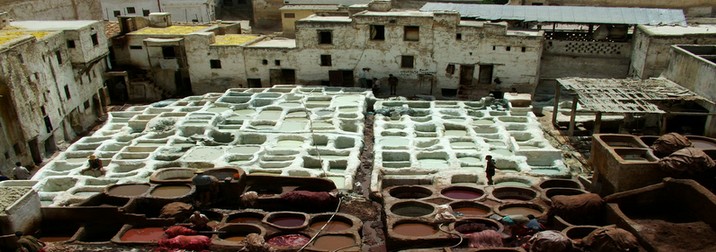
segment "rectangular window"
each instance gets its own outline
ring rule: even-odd
[[[220,69],[222,68],[221,63],[221,62],[222,61],[218,60],[212,59],[214,60],[210,60],[210,67],[213,69]]]
[[[46,116],[47,115],[46,110],[44,106],[41,106],[41,112],[43,116]]]
[[[371,40],[381,40],[379,41],[385,40],[385,27],[382,25],[371,25],[370,28],[370,36]]]
[[[284,18],[295,18],[295,13],[284,13]]]
[[[14,151],[16,155],[18,155],[22,154],[22,150],[19,144],[17,143],[16,142],[13,146]]]
[[[121,12],[118,10],[117,10],[113,11],[114,18],[115,17],[117,17],[121,15]]]
[[[136,11],[134,7],[127,7],[126,9],[128,14],[132,14],[136,13]]]
[[[150,12],[150,10],[144,9],[142,10],[143,16],[149,16]]]
[[[404,41],[419,41],[419,27],[417,26],[405,26],[404,29]]]
[[[84,109],[86,110],[90,108],[90,100],[88,100],[84,102],[83,105]]]
[[[53,127],[49,116],[45,116],[44,118],[45,128],[46,126],[46,131],[47,133],[51,133],[53,129]]]
[[[175,50],[173,46],[163,46],[162,49],[162,54],[164,59],[172,59],[176,58],[176,55]]]
[[[510,46],[506,46],[506,51],[511,51],[511,47]]]
[[[93,46],[98,46],[99,44],[98,36],[96,33],[91,35],[91,39],[93,44]]]
[[[268,64],[268,60],[264,59],[262,61],[262,65],[267,65]]]
[[[67,40],[67,47],[70,48],[75,48],[76,46],[75,41],[73,40]]]
[[[58,64],[62,65],[61,64],[63,63],[61,51],[59,50],[58,49],[55,53],[56,55]]]
[[[320,65],[323,66],[331,66],[332,64],[332,62],[331,55],[320,55]]]
[[[279,60],[275,60],[275,64],[276,66],[280,66],[281,65],[281,61]]]
[[[233,0],[224,0],[223,3],[224,6],[233,6]]]
[[[18,61],[22,64],[24,64],[24,59],[22,55],[23,54],[19,54],[17,55]],[[43,62],[44,60],[44,53],[43,55]]]
[[[522,47],[521,50],[521,52],[526,52],[526,47]]]
[[[138,45],[130,45],[129,48],[133,50],[141,50],[142,48],[142,46]]]
[[[462,40],[462,34],[461,33],[457,33],[456,36],[456,40]]]
[[[409,56],[403,55],[401,58],[401,68],[414,68],[414,56]]]
[[[332,44],[332,32],[330,31],[318,31],[318,34],[319,44]]]
[[[67,100],[70,100],[71,98],[70,89],[69,91],[69,87],[70,86],[66,85],[65,84],[64,89]]]
[[[87,74],[89,84],[90,83],[92,82],[92,76],[89,74]]]

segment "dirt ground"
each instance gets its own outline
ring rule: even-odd
[[[642,227],[639,231],[640,235],[642,236],[659,251],[688,251],[707,252],[716,251],[716,232],[711,226],[704,222],[673,223],[661,220],[640,219],[642,220],[634,220]]]

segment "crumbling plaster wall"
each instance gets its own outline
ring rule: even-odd
[[[233,45],[210,45],[214,39],[213,33],[196,33],[185,37],[187,47],[186,52],[187,58],[191,65],[189,72],[191,78],[193,94],[202,94],[212,92],[223,92],[227,89],[232,88],[241,88],[246,87],[246,66],[244,62],[244,47]],[[211,68],[210,60],[219,60],[222,68]]]
[[[281,24],[281,13],[278,9],[283,6],[284,2],[283,0],[252,0],[253,18],[253,23],[251,26],[263,29],[270,28],[274,28]]]
[[[716,44],[716,33],[712,34],[677,34],[672,36],[654,35],[644,30],[640,26],[637,30],[634,37],[632,59],[629,75],[635,77],[644,79],[652,77],[657,77],[666,69],[669,64],[670,54],[670,46],[677,44]]]
[[[114,11],[119,11],[121,15],[125,16],[129,15],[142,16],[143,14],[143,10],[148,10],[151,12],[160,12],[160,8],[159,4],[157,0],[101,0],[102,12],[102,16],[104,20],[117,21],[118,19],[114,16]],[[128,7],[135,7],[135,13],[128,13],[127,10]]]
[[[99,0],[0,0],[0,5],[3,11],[7,11],[11,19],[18,20],[97,20],[102,19],[101,5]]]
[[[263,87],[272,87],[270,75],[270,70],[275,69],[292,69],[296,70],[297,83],[303,83],[300,80],[300,75],[303,70],[301,67],[307,64],[305,59],[298,57],[292,48],[268,47],[252,47],[254,46],[245,48],[244,53],[244,59],[246,66],[246,78],[257,79],[261,79],[261,83]],[[267,65],[262,64],[263,60],[267,60]],[[280,61],[280,65],[276,65],[276,60]],[[277,84],[288,84],[286,83],[274,83]]]
[[[629,68],[631,51],[631,44],[627,42],[606,42],[572,41],[549,40],[545,42],[541,63],[540,74],[541,82],[547,82],[555,80],[556,78],[571,77],[598,78],[623,78],[627,77]]]

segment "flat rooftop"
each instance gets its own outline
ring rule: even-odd
[[[639,28],[644,31],[651,35],[656,36],[683,36],[687,35],[710,34],[716,34],[716,25],[701,25],[679,26],[658,26],[644,25],[640,25]]]
[[[91,25],[100,21],[88,20],[73,20],[63,21],[59,20],[57,21],[14,21],[10,23],[11,26],[27,30],[36,31],[48,31],[71,30],[75,30],[83,28]]]
[[[242,34],[228,34],[224,35],[217,35],[215,38],[215,43],[211,45],[241,45],[253,40],[259,37],[259,36],[254,35]]]
[[[352,18],[348,16],[321,16],[314,15],[301,19],[301,21],[322,22],[343,22],[348,23],[352,22]]]
[[[294,48],[296,47],[296,43],[295,39],[272,39],[270,40],[263,40],[248,46],[248,47],[259,48]]]
[[[13,27],[7,27],[0,30],[0,46],[3,46],[8,43],[17,39],[19,39],[25,36],[33,36],[38,40],[43,38],[51,32],[43,31],[31,31],[20,29]]]
[[[211,26],[202,26],[175,25],[161,28],[155,27],[148,27],[129,33],[133,35],[186,35],[192,33],[201,31],[206,29]]]

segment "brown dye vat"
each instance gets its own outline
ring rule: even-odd
[[[561,195],[570,196],[583,194],[588,192],[579,189],[567,188],[550,188],[544,191],[544,200],[551,203],[551,198],[554,196]]]
[[[705,139],[696,139],[690,138],[689,140],[691,141],[694,148],[703,149],[712,149],[716,148],[716,142],[707,140]]]
[[[228,241],[234,242],[238,243],[245,240],[246,238],[246,236],[233,236],[231,237],[223,238],[223,240]]]
[[[453,229],[460,233],[465,234],[480,232],[486,230],[493,230],[499,232],[503,232],[503,227],[497,222],[493,220],[485,218],[471,218],[469,219],[461,220],[454,223]]]
[[[155,242],[165,238],[167,238],[164,231],[162,227],[150,227],[146,228],[133,228],[128,230],[121,236],[120,241],[129,241],[136,242],[134,241],[145,242]]]
[[[510,215],[528,215],[530,214],[535,216],[542,215],[542,211],[533,208],[521,206],[508,206],[510,207],[500,208],[500,212],[503,214]]]
[[[593,231],[600,227],[596,226],[573,226],[563,230],[563,234],[572,240],[576,242],[580,241],[587,236]]]
[[[249,234],[253,233],[263,235],[263,231],[259,227],[254,225],[236,224],[230,224],[217,230],[224,233],[219,234],[219,238],[224,241],[235,242],[237,243],[243,241]]]
[[[643,148],[642,144],[633,136],[629,135],[602,135],[598,137],[608,145],[608,146],[613,147],[622,147],[639,148]]]
[[[325,235],[317,238],[312,245],[314,249],[330,251],[335,251],[343,248],[347,248],[356,245],[356,241],[353,237],[342,235]]]
[[[468,200],[480,198],[484,195],[484,191],[476,188],[468,187],[455,186],[453,187],[446,188],[441,191],[441,195],[454,199],[459,199]]]
[[[150,195],[154,197],[167,198],[174,198],[178,197],[185,196],[191,192],[191,188],[190,186],[182,185],[173,185],[169,186],[159,186],[154,188],[150,193]]]
[[[127,184],[125,185],[119,185],[113,186],[108,190],[107,194],[112,196],[125,197],[134,197],[139,196],[145,193],[150,187],[149,185],[145,184]]]
[[[324,231],[332,232],[336,231],[340,231],[349,229],[353,226],[352,225],[344,222],[332,220],[323,230]],[[310,225],[310,228],[316,230],[320,230],[327,222],[328,221],[319,221]]]
[[[227,219],[227,223],[244,223],[257,224],[261,223],[264,217],[264,215],[260,213],[250,212],[239,212],[241,213],[237,213],[229,215]]]
[[[436,228],[430,225],[423,223],[402,223],[396,224],[393,228],[393,232],[404,236],[413,237],[419,237],[432,235],[438,232]]]
[[[252,224],[257,223],[261,223],[261,219],[257,218],[249,217],[239,217],[231,219],[230,220],[226,222],[231,223],[248,223]]]
[[[485,216],[491,213],[492,209],[488,206],[480,203],[470,202],[456,202],[450,205],[454,212],[458,212],[463,214],[463,216]]]
[[[404,202],[398,203],[394,205],[390,208],[391,212],[397,215],[409,217],[417,217],[426,215],[430,214],[434,211],[434,207],[428,204],[420,202],[414,201],[410,201],[408,202]]]
[[[307,217],[303,214],[286,212],[282,212],[278,213],[273,213],[268,216],[265,221],[276,226],[280,228],[298,228],[303,226],[306,222]]]

